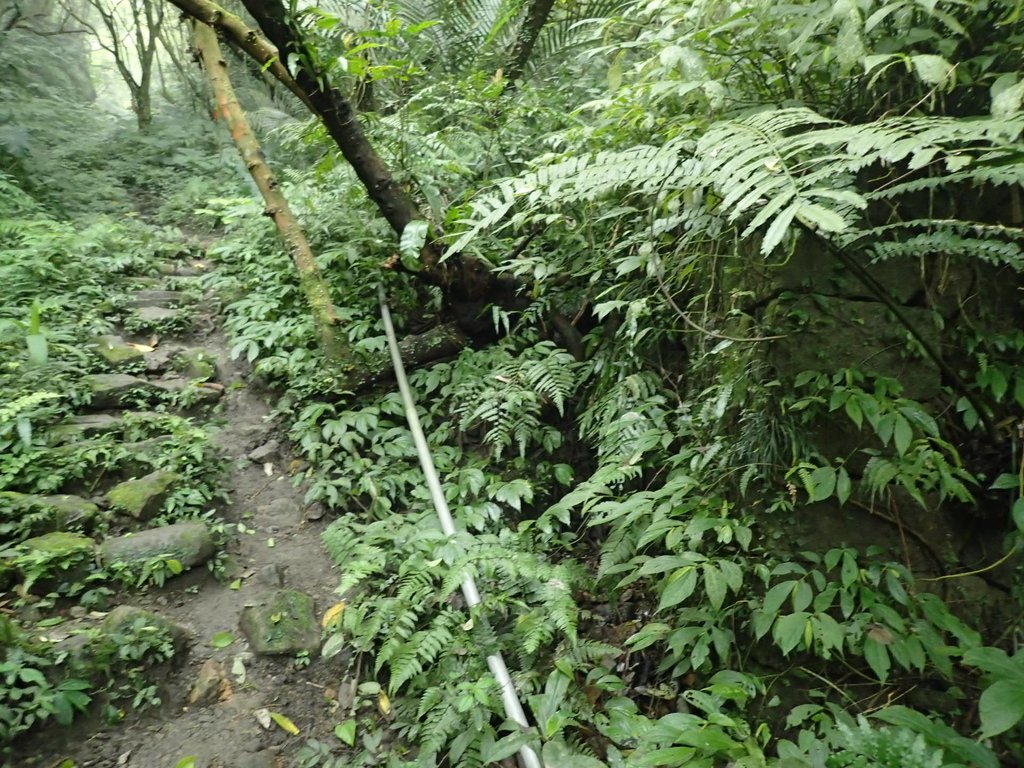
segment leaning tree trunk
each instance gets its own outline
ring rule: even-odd
[[[202,23],[195,23],[195,42],[210,83],[216,105],[216,117],[227,122],[231,137],[266,204],[266,214],[272,218],[289,249],[299,277],[300,284],[313,316],[314,323],[323,351],[332,364],[345,366],[344,350],[333,330],[337,320],[330,297],[329,290],[316,265],[313,254],[304,233],[290,209],[276,179],[265,161],[258,142],[238,101],[229,78],[225,61],[222,57],[216,33],[212,28]]]
[[[354,109],[346,97],[328,82],[325,73],[313,71],[302,43],[288,23],[284,5],[278,0],[243,0],[244,6],[286,61],[294,55],[297,60],[294,70],[297,83],[305,93],[330,134],[366,189],[371,199],[397,234],[401,234],[411,221],[422,218],[416,203],[404,188],[395,181],[383,160],[367,139]]]
[[[505,72],[505,78],[509,83],[514,89],[516,81],[522,78],[539,36],[549,17],[554,4],[554,0],[532,0],[509,60],[508,66]]]

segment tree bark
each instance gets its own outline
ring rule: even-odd
[[[407,336],[399,341],[399,351],[404,364],[410,370],[435,361],[455,355],[469,344],[469,338],[453,323],[430,329],[421,334]],[[368,364],[363,370],[351,372],[344,388],[353,392],[361,391],[392,376],[394,371],[389,355],[385,353],[376,362]]]
[[[313,254],[303,231],[292,213],[275,177],[266,163],[258,142],[239,104],[228,75],[226,64],[221,55],[216,32],[204,23],[195,23],[195,41],[213,93],[216,106],[216,118],[226,120],[232,138],[249,172],[260,191],[266,204],[265,214],[272,218],[289,249],[299,277],[300,284],[312,313],[315,327],[323,350],[328,359],[341,373],[354,364],[338,340],[334,330],[337,319],[330,297],[329,290],[316,265]]]
[[[542,30],[548,20],[554,4],[554,0],[532,0],[514,47],[505,74],[505,78],[513,89],[517,80],[522,78],[531,55]]]
[[[300,39],[287,21],[284,6],[277,0],[243,0],[243,4],[270,40],[287,60],[292,55],[296,56],[295,78],[345,158],[353,168],[372,200],[396,233],[401,234],[408,223],[422,217],[416,204],[407,191],[394,180],[385,164],[368,140],[348,99],[336,88],[331,85],[326,73],[316,70]],[[429,253],[424,253],[425,267],[429,270],[436,266],[437,255],[431,248]]]
[[[221,31],[226,38],[263,66],[284,85],[315,115],[317,111],[302,89],[291,75],[280,59],[278,49],[260,32],[249,27],[241,18],[209,0],[168,0],[190,17]]]

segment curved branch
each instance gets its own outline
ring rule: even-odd
[[[185,14],[207,25],[218,29],[228,41],[237,46],[265,68],[286,87],[312,112],[318,112],[305,93],[280,60],[278,49],[258,31],[251,28],[238,16],[229,12],[210,0],[168,0]]]

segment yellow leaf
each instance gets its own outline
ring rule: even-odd
[[[381,714],[387,716],[391,710],[391,703],[389,698],[383,690],[378,693],[378,707]]]
[[[269,712],[271,719],[283,730],[292,735],[299,735],[300,731],[298,727],[286,716],[276,712]]]
[[[340,620],[340,616],[347,604],[343,601],[334,605],[325,612],[322,619],[322,627],[326,629],[330,626],[336,624]]]

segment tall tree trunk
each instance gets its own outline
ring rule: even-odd
[[[554,0],[532,0],[514,47],[505,74],[506,80],[514,87],[515,81],[519,80],[523,75],[537,41],[543,28],[547,22],[554,4]]]
[[[195,23],[195,40],[214,95],[217,117],[226,121],[232,138],[244,162],[266,203],[266,214],[273,219],[283,239],[289,248],[324,352],[328,359],[344,373],[347,366],[354,366],[353,361],[346,359],[345,350],[334,331],[337,319],[330,297],[329,290],[316,265],[313,254],[303,231],[291,211],[275,177],[266,163],[258,142],[240,106],[230,81],[225,61],[222,57],[215,30],[203,23]]]

